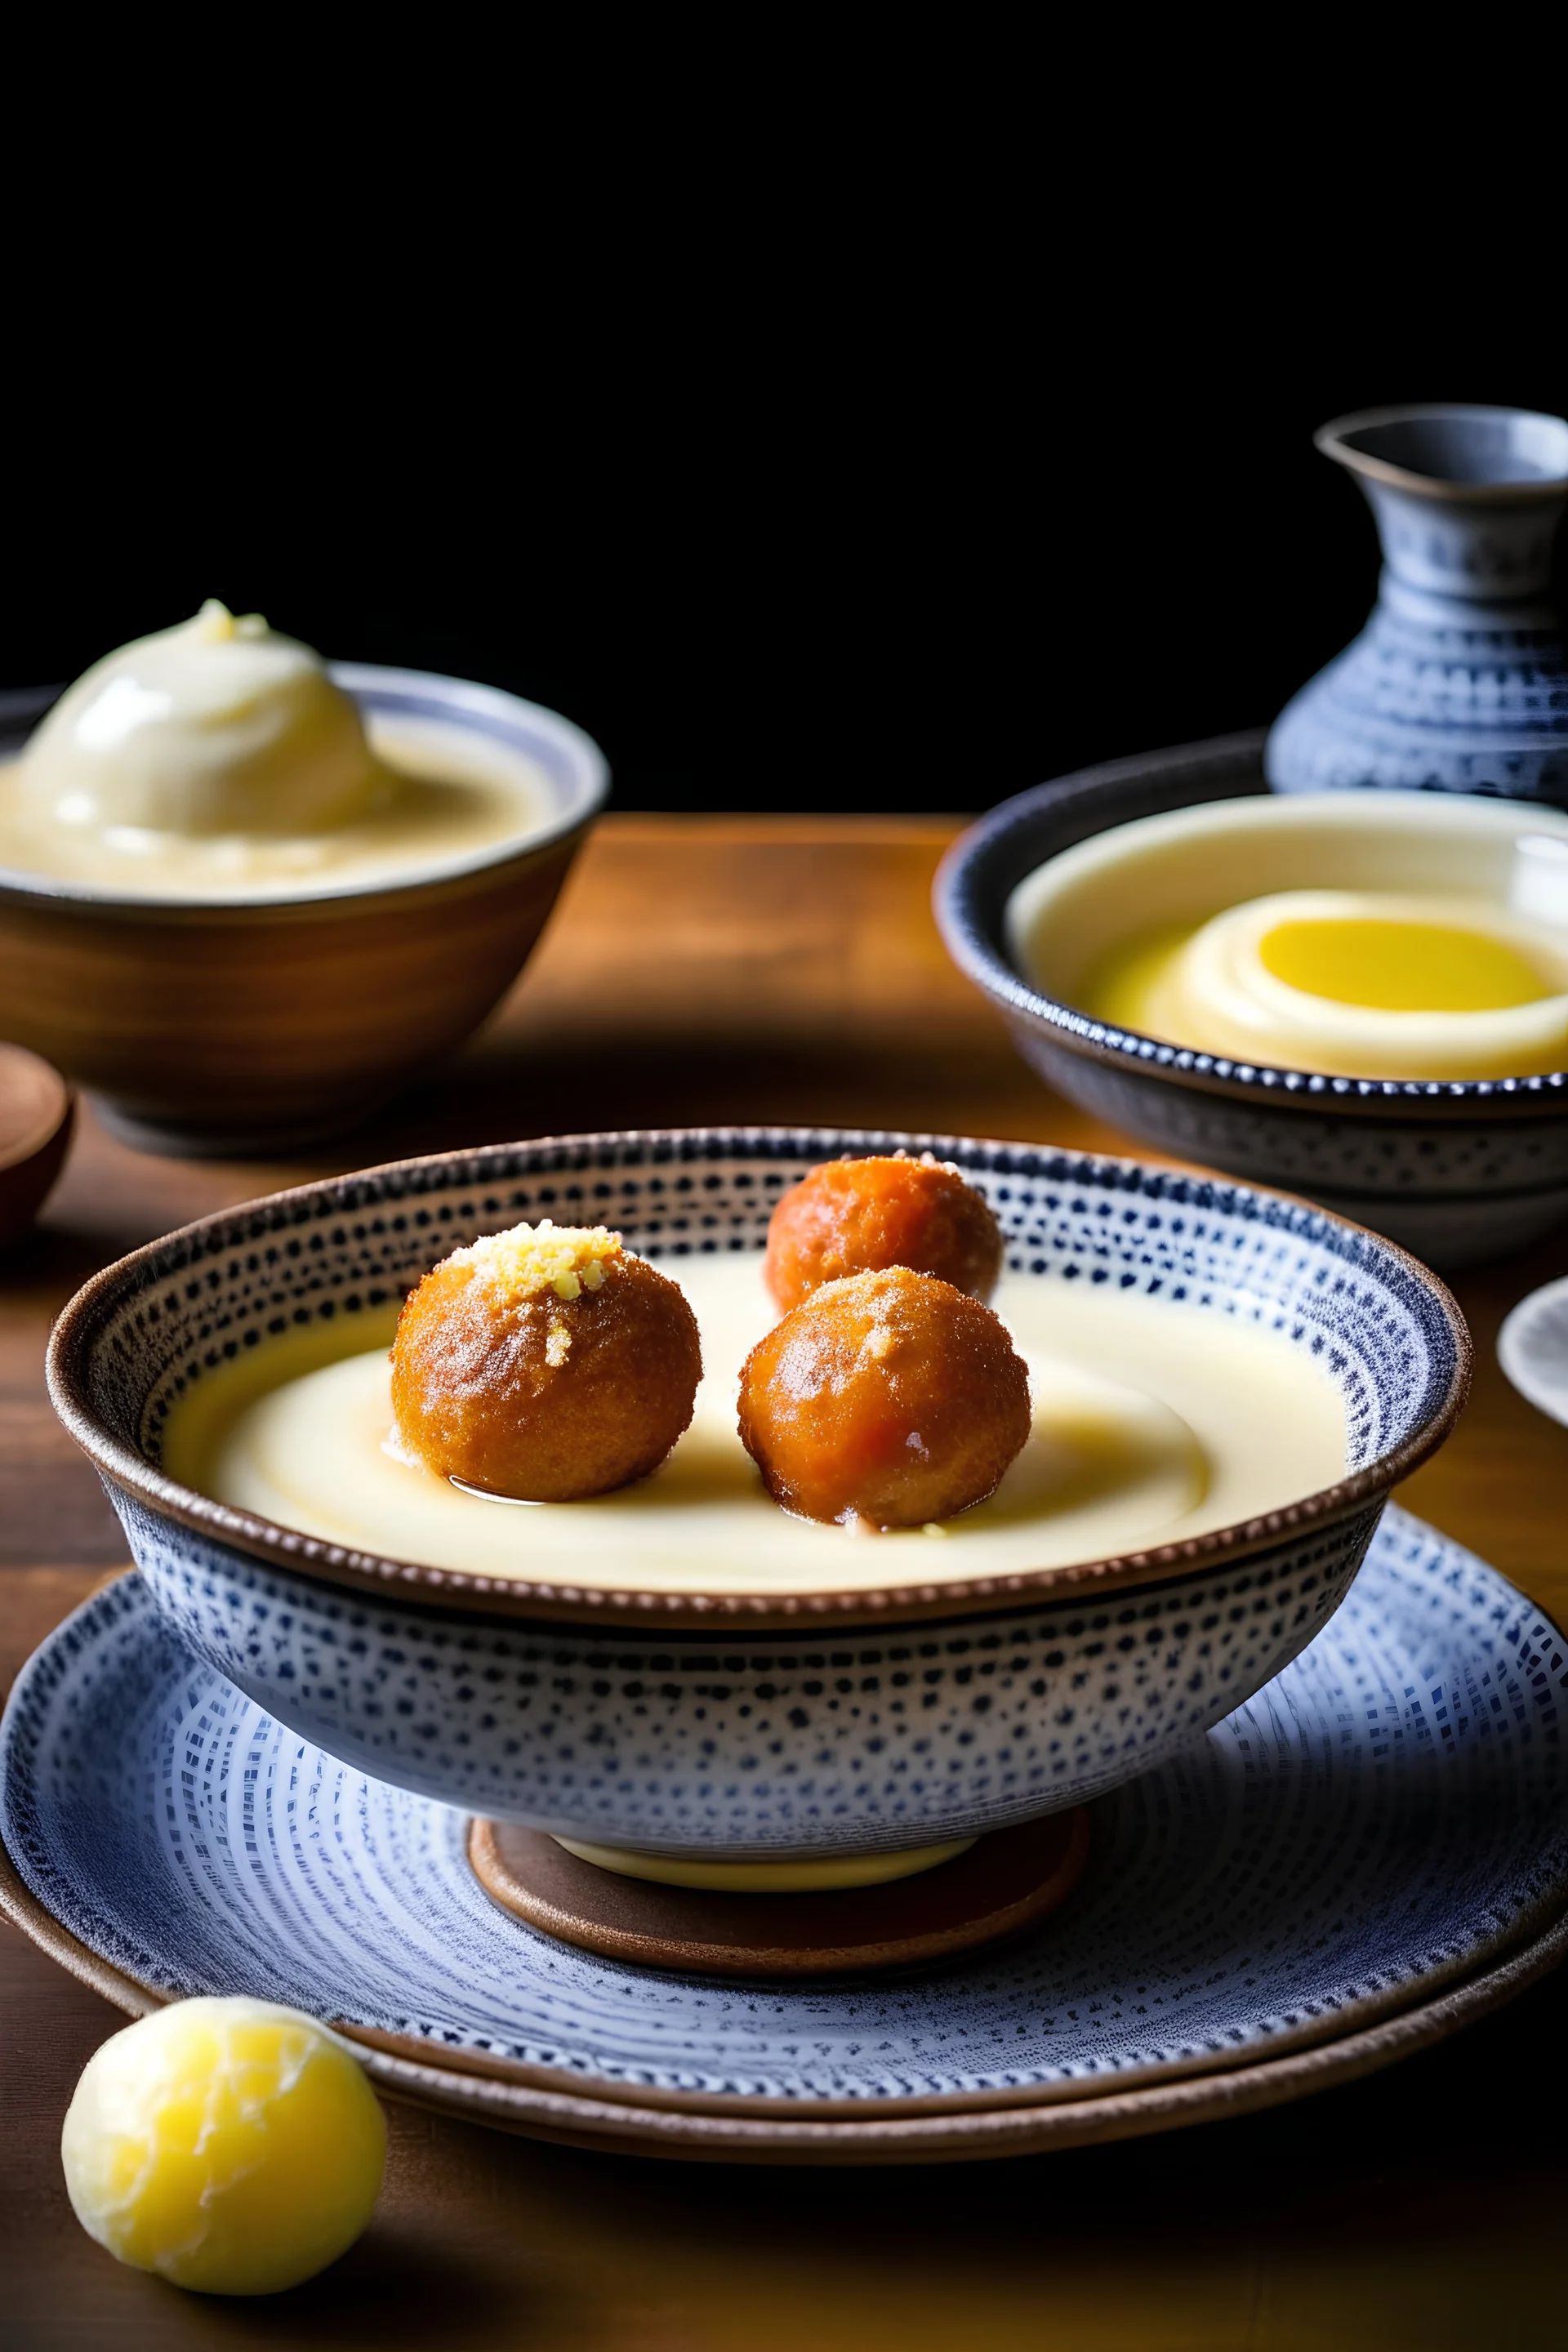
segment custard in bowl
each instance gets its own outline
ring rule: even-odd
[[[1419,795],[1399,795],[1400,807],[1329,795],[1196,807],[1114,828],[1054,858],[1016,888],[1007,906],[1007,938],[1017,964],[1046,987],[1064,990],[1093,1017],[1231,1064],[1273,1066],[1355,1078],[1409,1080],[1500,1079],[1568,1068],[1568,818],[1551,811],[1531,819],[1494,804],[1466,805],[1457,825]]]
[[[195,1150],[274,1145],[348,1126],[484,1017],[524,961],[607,784],[598,751],[565,720],[496,690],[411,673],[326,664],[308,647],[211,602],[192,621],[111,653],[68,688],[0,771],[0,1024],[102,1095],[116,1122],[141,1138]]]
[[[1141,1770],[1219,1719],[1296,1654],[1345,1594],[1392,1485],[1445,1437],[1463,1401],[1469,1354],[1462,1323],[1444,1287],[1396,1249],[1291,1201],[1121,1162],[927,1137],[706,1131],[571,1139],[415,1162],[306,1188],[195,1226],[98,1276],[57,1326],[49,1370],[56,1407],[103,1475],[141,1568],[181,1637],[286,1723],[374,1774],[454,1803],[609,1848],[761,1861],[895,1852],[975,1835],[1077,1801]],[[735,1432],[740,1369],[780,1318],[761,1271],[774,1202],[823,1160],[901,1148],[952,1164],[995,1213],[1006,1255],[991,1306],[1029,1372],[1028,1434],[989,1497],[942,1520],[875,1531],[782,1510]],[[700,1328],[703,1371],[686,1433],[654,1475],[584,1499],[536,1503],[460,1487],[395,1445],[390,1341],[402,1298],[455,1251],[520,1224],[594,1217],[680,1290]]]
[[[937,915],[953,958],[1005,1014],[1020,1051],[1050,1084],[1100,1117],[1180,1156],[1302,1192],[1447,1267],[1495,1254],[1544,1231],[1568,1209],[1568,818],[1533,804],[1415,793],[1268,796],[1263,789],[1257,737],[1131,760],[1043,786],[990,813],[949,852],[937,885]]]

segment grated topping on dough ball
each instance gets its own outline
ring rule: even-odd
[[[521,1500],[567,1502],[610,1491],[656,1470],[690,1422],[702,1362],[696,1318],[680,1287],[604,1228],[563,1227],[542,1221],[478,1239],[429,1271],[404,1305],[392,1353],[395,1432],[385,1450],[468,1486]]]
[[[547,1217],[535,1225],[524,1223],[454,1251],[447,1264],[471,1265],[503,1304],[552,1289],[563,1300],[573,1300],[584,1289],[596,1290],[604,1280],[605,1263],[623,1255],[621,1236],[603,1227],[558,1227]]]

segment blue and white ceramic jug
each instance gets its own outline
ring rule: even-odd
[[[1550,599],[1552,540],[1568,496],[1568,421],[1527,410],[1421,404],[1368,411],[1337,419],[1316,434],[1317,447],[1354,473],[1375,517],[1384,556],[1377,603],[1363,632],[1289,702],[1268,736],[1264,761],[1268,782],[1279,793],[1365,788],[1442,790],[1568,803],[1568,649],[1561,614]]]

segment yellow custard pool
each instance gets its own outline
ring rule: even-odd
[[[278,1338],[204,1378],[172,1414],[163,1453],[168,1475],[218,1501],[353,1549],[482,1576],[590,1589],[736,1595],[845,1591],[1019,1573],[1140,1550],[1243,1521],[1331,1485],[1345,1473],[1346,1438],[1341,1391],[1307,1352],[1267,1328],[1272,1310],[1259,1307],[1259,1319],[1052,1277],[1005,1275],[993,1301],[1030,1370],[1033,1433],[994,1495],[978,1507],[933,1528],[868,1536],[788,1517],[769,1500],[736,1433],[736,1381],[744,1355],[777,1319],[756,1253],[664,1262],[689,1298],[701,1329],[705,1373],[691,1425],[655,1475],[605,1497],[567,1504],[521,1504],[468,1493],[389,1451],[391,1310],[343,1318],[320,1330]]]
[[[1198,925],[1164,928],[1117,946],[1087,973],[1079,992],[1084,1010],[1113,1025],[1245,1063],[1280,1063],[1352,1076],[1456,1077],[1534,1074],[1568,1064],[1568,941],[1476,901],[1353,891],[1291,891],[1243,901]]]
[[[1054,857],[1015,890],[1007,913],[1008,941],[1019,968],[1044,990],[1110,1025],[1233,1061],[1352,1076],[1441,1080],[1534,1075],[1568,1067],[1568,830],[1560,813],[1525,805],[1382,793],[1211,803],[1115,827]]]

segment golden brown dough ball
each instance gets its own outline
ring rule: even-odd
[[[790,1310],[824,1284],[896,1265],[934,1276],[981,1300],[988,1299],[1002,1267],[1004,1246],[1000,1227],[986,1200],[955,1171],[926,1153],[918,1161],[904,1155],[843,1160],[822,1164],[780,1198],[771,1219],[764,1271],[780,1309]]]
[[[537,1227],[522,1224],[458,1250],[426,1275],[403,1306],[392,1354],[392,1391],[398,1436],[407,1450],[436,1473],[500,1495],[534,1501],[574,1501],[621,1486],[658,1468],[690,1421],[702,1363],[696,1318],[679,1287],[603,1228],[557,1228],[545,1220]]]
[[[739,1432],[776,1502],[806,1517],[890,1528],[940,1521],[980,1501],[992,1491],[1029,1435],[1031,1417],[1027,1373],[1002,1322],[989,1308],[948,1283],[903,1268],[889,1268],[826,1284],[789,1314],[752,1350],[742,1373]]]

